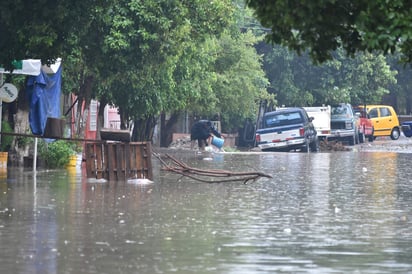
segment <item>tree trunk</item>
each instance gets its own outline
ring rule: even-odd
[[[124,130],[129,129],[130,124],[129,123],[129,117],[128,113],[124,111],[121,107],[118,107],[119,114],[120,118],[120,129]]]
[[[99,105],[97,119],[97,124],[96,139],[101,141],[100,130],[104,124],[104,114],[105,106],[107,105],[107,101],[104,99],[102,99],[99,101]]]
[[[156,125],[156,117],[152,116],[150,116],[145,119],[136,119],[134,120],[134,124],[131,141],[135,142],[139,142],[152,141],[153,139],[154,129]]]
[[[175,112],[170,115],[170,116],[168,120],[166,121],[164,112],[162,115],[161,132],[161,139],[160,146],[163,147],[168,147],[173,140],[173,132],[175,132],[175,128],[181,116],[181,112]]]
[[[31,134],[31,131],[29,121],[29,103],[25,92],[20,91],[18,95],[18,99],[12,103],[17,110],[15,114],[10,113],[8,114],[14,116],[13,122],[14,126],[14,133],[27,134]],[[29,155],[29,150],[33,143],[34,138],[28,137],[15,137],[13,142],[11,152],[15,153],[15,157],[10,157],[14,165],[22,165],[24,157]]]
[[[94,81],[94,77],[92,76],[87,76],[83,82],[80,88],[78,96],[77,109],[77,116],[75,120],[75,131],[77,135],[77,137],[82,138],[86,137],[85,136],[85,127],[88,116],[89,108],[91,100],[92,88]]]

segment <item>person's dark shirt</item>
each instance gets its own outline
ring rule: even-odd
[[[206,139],[210,137],[211,133],[217,137],[221,138],[221,135],[215,128],[211,122],[212,121],[206,120],[200,120],[196,122],[192,125],[191,132],[191,138],[192,140],[197,139]]]

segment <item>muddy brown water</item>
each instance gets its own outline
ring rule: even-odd
[[[161,171],[158,160],[154,159],[154,184],[132,182],[108,182],[88,180],[81,168],[66,170],[42,170],[34,173],[30,170],[10,169],[0,179],[0,262],[2,273],[408,273],[412,273],[412,201],[411,154],[388,151],[364,151],[358,147],[353,151],[318,153],[211,153],[199,155],[189,151],[168,150],[172,155],[194,167],[238,171],[260,171],[273,175],[272,179],[262,179],[245,185],[239,182],[209,184],[195,181],[169,172]]]

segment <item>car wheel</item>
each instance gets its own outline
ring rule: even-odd
[[[400,135],[400,132],[398,128],[394,128],[392,131],[390,136],[392,140],[396,140],[399,139]]]

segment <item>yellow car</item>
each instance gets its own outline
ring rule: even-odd
[[[386,105],[366,105],[366,109],[369,117],[373,124],[374,132],[373,136],[375,138],[379,136],[390,136],[392,140],[397,140],[400,136],[400,127],[398,117],[395,111],[392,106]],[[365,106],[358,106],[363,108]]]

